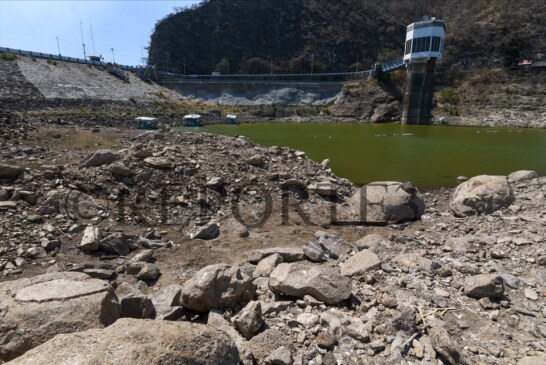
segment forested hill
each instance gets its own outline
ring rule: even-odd
[[[181,9],[158,22],[152,35],[149,51],[149,63],[156,65],[158,69],[191,74],[207,74],[213,71],[225,73],[276,73],[341,72],[369,68],[374,62],[401,56],[405,37],[405,26],[427,15],[445,19],[448,28],[444,69],[452,70],[497,65],[507,65],[521,57],[540,58],[545,51],[546,27],[546,8],[543,0],[342,0],[208,0],[193,8]]]

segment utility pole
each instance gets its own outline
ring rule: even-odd
[[[359,56],[357,53],[356,71],[357,73],[359,70]]]
[[[115,49],[113,48],[111,48],[111,50],[113,58],[113,64],[115,64],[115,52],[114,54]]]
[[[315,56],[313,52],[311,59],[311,74],[313,74],[314,68],[314,60]]]
[[[59,43],[59,39],[57,35],[56,38],[58,49],[58,53],[60,57],[61,55],[60,47]]]
[[[83,34],[83,30],[82,23],[80,20],[80,27],[82,43],[83,50],[84,56],[84,60],[87,61],[86,51],[85,46]]]

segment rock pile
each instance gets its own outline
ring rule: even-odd
[[[306,364],[530,364],[544,359],[546,276],[546,178],[523,170],[507,177],[477,176],[454,188],[420,194],[413,185],[391,182],[367,185],[365,201],[349,182],[332,175],[327,163],[318,166],[301,152],[286,148],[257,146],[244,137],[223,137],[204,134],[155,132],[129,136],[123,149],[63,152],[34,148],[32,164],[16,164],[27,148],[14,143],[2,152],[0,187],[0,274],[0,359],[22,363],[100,363]],[[262,220],[267,195],[278,202],[289,197],[299,205],[299,213],[327,214],[332,204],[344,212],[366,212],[365,219],[375,227],[316,227],[296,221],[286,236],[283,226],[234,224],[237,212],[245,219]],[[195,260],[183,265],[168,257],[180,254]],[[210,257],[198,257],[199,250],[206,251]],[[232,215],[233,204],[242,208]]]

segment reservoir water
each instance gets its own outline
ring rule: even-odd
[[[281,145],[304,151],[311,158],[319,163],[326,158],[330,159],[332,168],[335,174],[346,178],[359,185],[375,181],[393,180],[398,181],[410,181],[423,190],[457,185],[457,177],[461,175],[470,177],[481,174],[494,174],[505,175],[520,169],[529,169],[537,171],[541,176],[546,174],[546,130],[532,129],[463,127],[447,126],[409,126],[394,124],[344,124],[322,123],[261,123],[257,124],[225,125],[213,125],[196,128],[180,128],[185,131],[201,131],[232,136],[243,135],[260,144],[267,146]]]

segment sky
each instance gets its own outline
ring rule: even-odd
[[[64,56],[83,58],[82,38],[80,28],[80,21],[87,55],[102,55],[106,61],[111,62],[115,56],[115,63],[127,65],[143,65],[142,56],[146,57],[145,47],[149,45],[152,32],[157,21],[173,12],[175,8],[187,7],[200,2],[199,0],[78,0],[0,0],[0,47],[16,48],[24,50],[56,54],[60,53]],[[57,36],[59,40],[59,48],[57,44]]]

